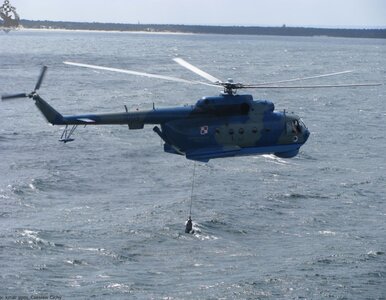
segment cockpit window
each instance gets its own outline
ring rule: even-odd
[[[302,132],[300,131],[302,130],[298,120],[295,119],[293,122],[293,128],[295,132],[296,133]]]
[[[303,121],[300,119],[298,121],[301,127],[303,128],[307,128]]]
[[[302,132],[302,128],[303,128],[301,121],[298,119],[293,119],[291,120],[287,120],[287,131],[288,133],[292,133],[297,134]]]

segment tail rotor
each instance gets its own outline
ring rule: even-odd
[[[45,74],[47,70],[47,66],[43,66],[41,71],[37,82],[33,91],[29,93],[22,93],[7,95],[2,95],[1,98],[2,101],[7,100],[22,98],[33,98],[38,95],[37,92],[40,88],[45,76]]]

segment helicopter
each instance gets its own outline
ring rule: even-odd
[[[207,81],[193,81],[174,77],[122,69],[65,61],[64,64],[73,66],[121,73],[171,81],[187,84],[199,84],[216,87],[222,87],[223,91],[220,95],[203,97],[194,104],[188,106],[164,108],[155,108],[148,110],[133,111],[129,112],[125,104],[125,112],[99,114],[62,115],[37,94],[40,88],[48,67],[44,65],[34,89],[31,93],[25,93],[2,96],[2,100],[27,97],[33,99],[37,107],[51,125],[64,125],[65,127],[59,140],[64,143],[74,141],[73,134],[79,125],[128,125],[130,130],[144,129],[144,125],[154,125],[153,130],[164,142],[163,148],[165,152],[184,156],[188,159],[201,162],[207,162],[211,159],[253,155],[273,154],[281,158],[294,158],[310,136],[310,131],[298,115],[284,111],[276,111],[273,103],[266,100],[254,100],[251,94],[238,94],[237,91],[243,89],[271,89],[316,88],[365,86],[381,85],[377,83],[359,83],[335,85],[282,85],[292,82],[349,73],[353,71],[344,71],[319,75],[272,82],[263,82],[255,84],[249,84],[235,83],[231,78],[224,82],[180,58],[172,59],[180,65],[200,76]]]

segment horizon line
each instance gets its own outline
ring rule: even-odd
[[[341,25],[293,25],[288,25],[283,23],[282,25],[269,25],[265,24],[257,25],[247,24],[249,25],[233,24],[194,24],[172,23],[143,23],[139,22],[135,23],[115,22],[89,21],[79,21],[57,20],[46,20],[24,19],[20,19],[20,21],[46,22],[80,23],[95,24],[110,24],[133,25],[137,25],[142,26],[146,25],[169,26],[196,26],[219,27],[246,27],[279,28],[300,28],[323,29],[362,30],[386,30],[386,25],[372,26],[365,27],[361,27],[354,25],[341,26]]]

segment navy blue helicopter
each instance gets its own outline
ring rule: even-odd
[[[372,83],[336,85],[314,85],[290,86],[281,84],[297,81],[343,74],[352,71],[346,71],[274,82],[266,82],[255,84],[248,84],[236,83],[231,80],[223,81],[203,71],[180,58],[175,58],[174,61],[207,80],[207,82],[197,81],[191,81],[179,78],[121,69],[71,62],[63,62],[66,64],[80,67],[117,72],[191,84],[201,84],[224,88],[223,92],[219,96],[204,97],[191,106],[163,108],[129,112],[125,106],[125,112],[101,114],[62,115],[37,94],[47,69],[44,65],[34,90],[30,93],[2,96],[2,100],[24,97],[32,98],[40,111],[52,125],[65,125],[60,141],[66,143],[74,140],[72,136],[78,125],[126,124],[131,129],[143,129],[145,125],[155,125],[153,131],[158,134],[164,142],[164,151],[168,153],[183,155],[188,159],[207,163],[210,159],[250,155],[273,154],[282,158],[290,158],[297,155],[301,146],[306,142],[310,134],[306,126],[298,116],[292,113],[275,111],[274,103],[268,101],[254,100],[250,94],[240,95],[235,92],[241,89],[314,88],[335,87],[366,86],[380,85]]]

